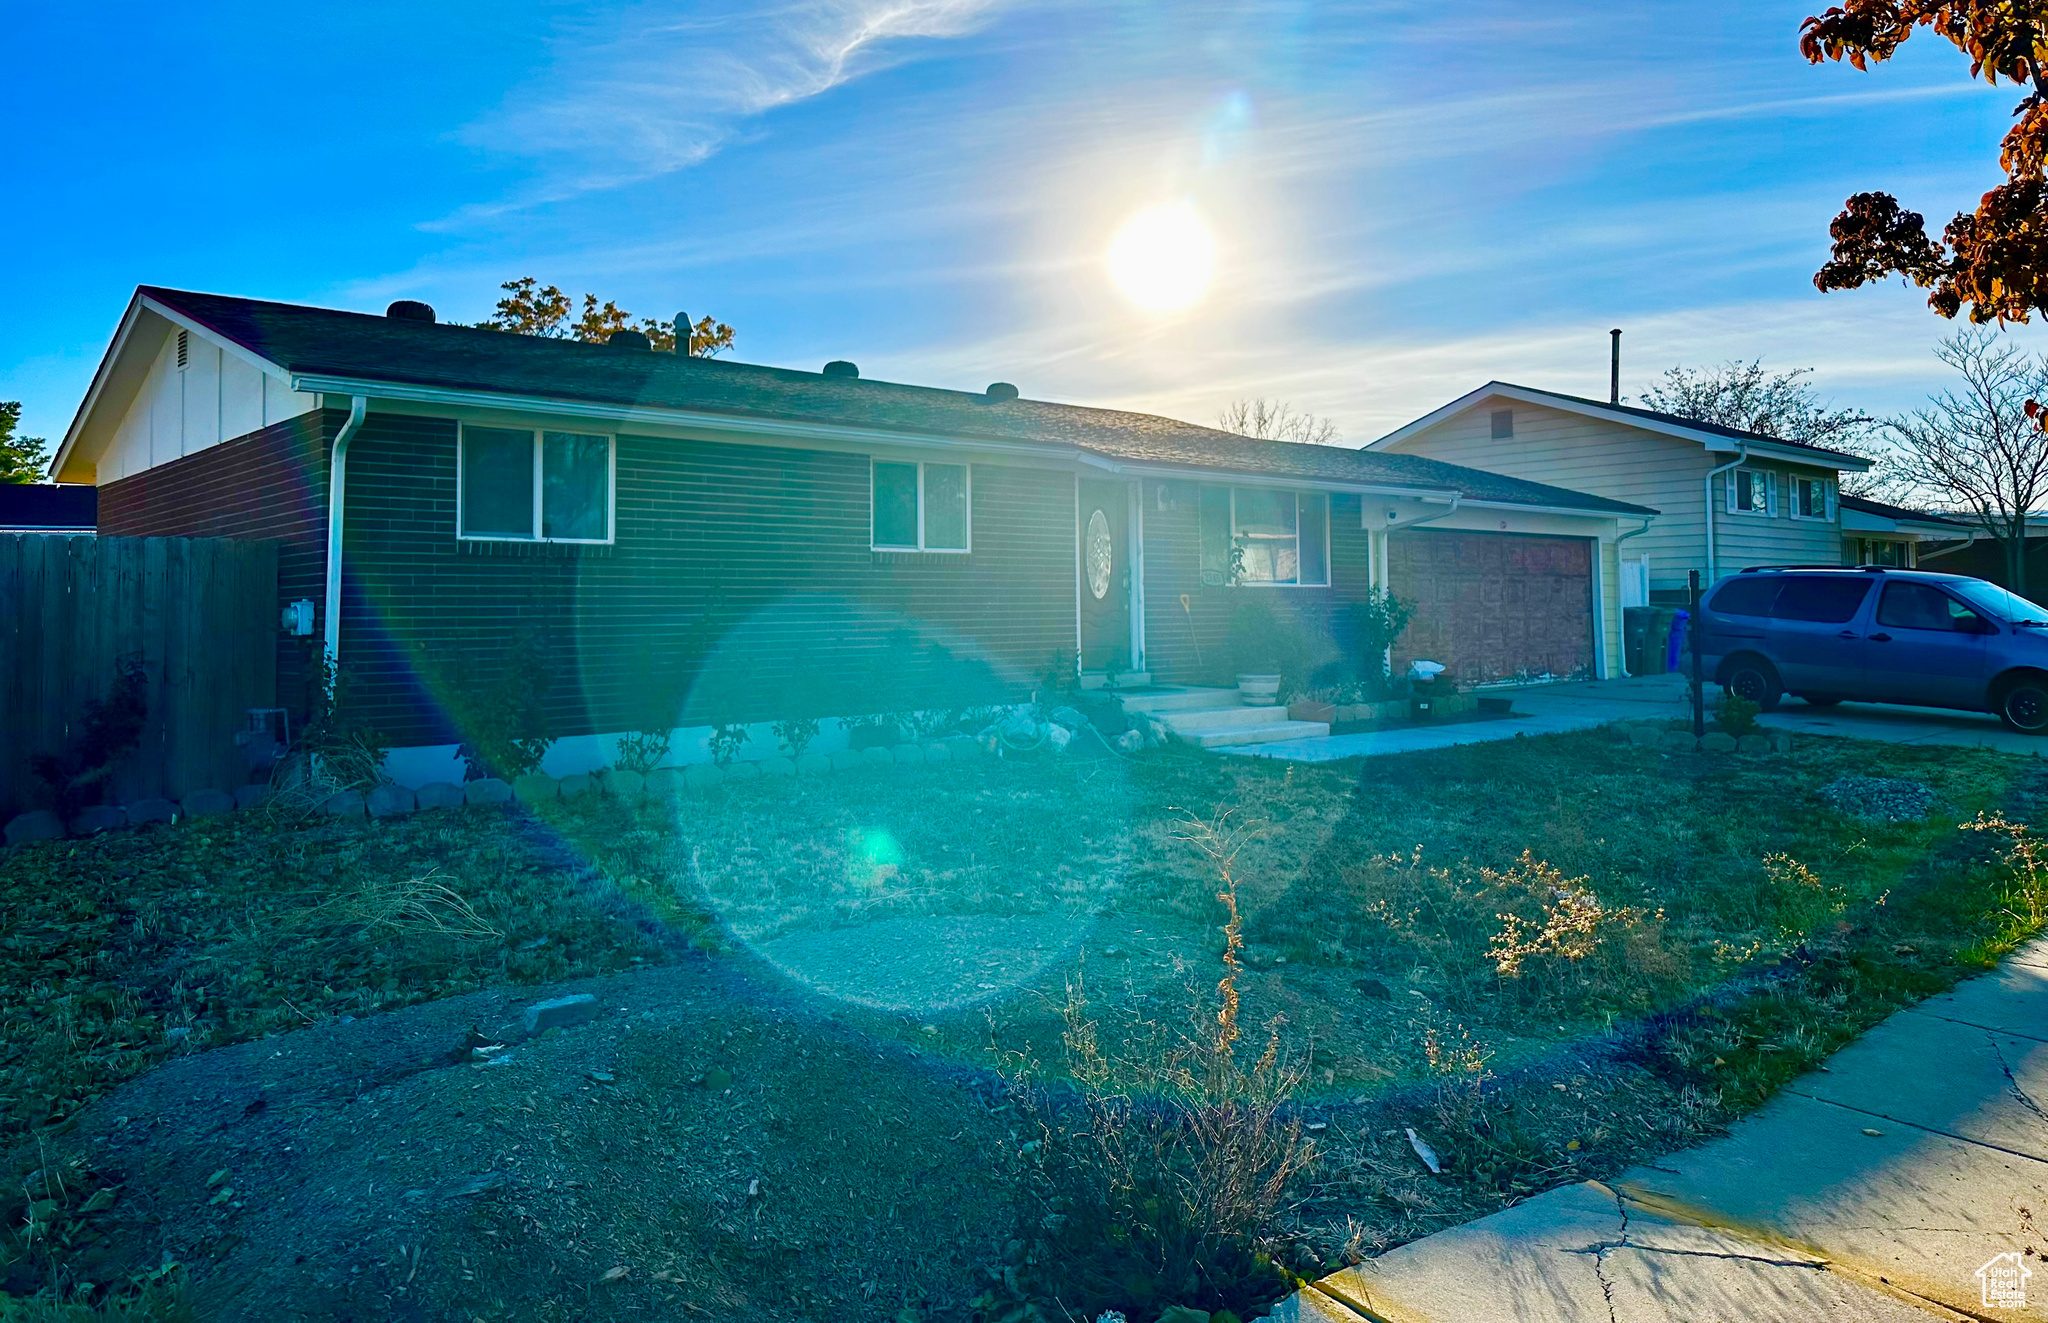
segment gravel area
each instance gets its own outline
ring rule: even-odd
[[[1821,788],[1818,793],[1837,810],[1847,815],[1867,820],[1891,822],[1917,820],[1926,816],[1934,804],[1934,791],[1921,783],[1905,779],[1850,776],[1840,778]]]

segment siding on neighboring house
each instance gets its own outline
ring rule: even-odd
[[[1343,607],[1365,595],[1371,587],[1368,536],[1361,525],[1359,496],[1333,493],[1330,501],[1331,585],[1325,588],[1204,586],[1200,579],[1199,482],[1145,479],[1141,494],[1144,540],[1144,625],[1146,666],[1157,683],[1235,684],[1235,670],[1227,640],[1234,605],[1246,594],[1261,594],[1312,632],[1328,638],[1331,654],[1349,649],[1343,637]],[[1184,610],[1180,598],[1185,593],[1190,601]]]
[[[868,455],[621,435],[618,439],[616,545],[461,542],[456,536],[456,420],[373,414],[350,448],[343,662],[362,679],[366,713],[398,746],[452,741],[464,695],[499,678],[520,635],[536,631],[552,661],[551,734],[570,735],[789,716],[792,706],[831,716],[886,705],[891,685],[936,643],[1010,698],[1025,692],[1056,651],[1073,648],[1075,607],[1073,475],[1055,470],[975,463],[972,472],[973,552],[962,556],[871,551]]]
[[[1705,477],[1735,455],[1709,452],[1697,442],[1543,406],[1513,401],[1513,438],[1492,439],[1492,412],[1510,407],[1505,400],[1486,401],[1405,440],[1391,449],[1652,507],[1660,511],[1648,530],[1622,543],[1620,556],[1650,558],[1652,591],[1671,592],[1686,588],[1688,570],[1705,570]],[[1835,470],[1759,459],[1749,466],[1778,473],[1780,511],[1776,517],[1727,512],[1724,475],[1714,480],[1718,571],[1725,574],[1750,563],[1828,563],[1840,558],[1838,521],[1792,519],[1788,478],[1794,474],[1835,480]]]
[[[278,604],[306,598],[321,604],[324,593],[328,446],[347,415],[336,410],[299,415],[99,487],[99,532],[110,537],[192,536],[278,541]],[[308,638],[277,635],[277,690],[280,702],[302,714],[319,636]]]

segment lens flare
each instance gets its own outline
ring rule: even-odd
[[[1181,311],[1197,303],[1207,291],[1215,261],[1215,243],[1210,231],[1192,207],[1182,202],[1152,207],[1129,220],[1112,241],[1106,259],[1111,278],[1127,298],[1140,307],[1155,314]]]

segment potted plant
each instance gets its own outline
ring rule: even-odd
[[[1247,706],[1273,706],[1278,704],[1282,675],[1282,626],[1270,601],[1256,590],[1240,590],[1245,595],[1234,605],[1230,638],[1231,654],[1240,701]]]

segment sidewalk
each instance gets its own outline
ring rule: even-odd
[[[2001,968],[1890,1018],[1718,1140],[1629,1171],[1609,1185],[1593,1182],[1553,1190],[1499,1214],[1412,1243],[1318,1282],[1282,1307],[1274,1318],[1327,1323],[1538,1323],[1604,1319],[1627,1323],[1825,1320],[1921,1323],[1930,1318],[2048,1320],[2048,1090],[2048,937],[2016,952]],[[2005,1279],[2023,1302],[1986,1304],[1998,1281]]]

